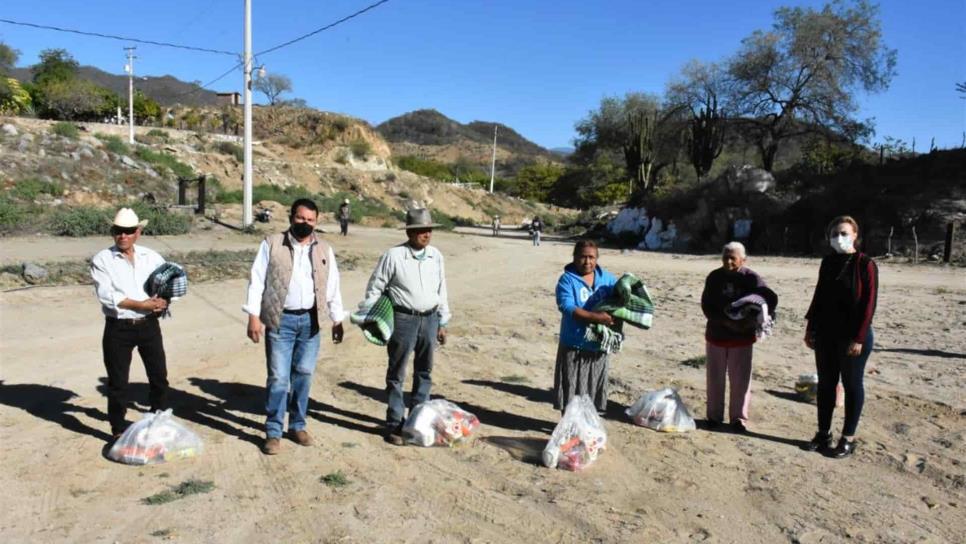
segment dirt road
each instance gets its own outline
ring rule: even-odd
[[[108,426],[99,380],[104,374],[99,347],[103,321],[90,287],[48,287],[0,294],[0,465],[0,540],[7,542],[392,542],[841,542],[959,542],[966,530],[966,399],[966,277],[961,270],[883,264],[876,328],[879,349],[870,360],[879,372],[866,377],[867,400],[856,457],[838,462],[797,448],[814,433],[815,406],[794,400],[792,386],[798,374],[814,369],[810,353],[801,342],[804,315],[819,267],[816,259],[750,259],[749,265],[763,275],[782,298],[776,335],[756,347],[750,436],[703,431],[671,436],[631,425],[620,412],[645,390],[676,384],[695,415],[704,416],[704,370],[680,364],[703,353],[703,320],[698,303],[705,275],[718,264],[715,258],[604,250],[599,263],[615,273],[633,272],[646,280],[658,303],[653,330],[631,332],[625,351],[613,360],[608,450],[584,473],[547,470],[536,460],[558,417],[548,402],[559,317],[552,290],[572,248],[552,241],[534,249],[526,240],[438,232],[433,241],[446,255],[453,313],[451,340],[437,355],[433,393],[458,403],[482,419],[481,438],[471,447],[456,449],[387,446],[379,435],[384,406],[385,351],[369,344],[351,326],[343,345],[325,344],[314,378],[309,428],[321,445],[307,449],[285,441],[282,455],[266,458],[257,449],[263,435],[264,351],[245,338],[244,280],[191,285],[188,297],[173,306],[173,317],[163,323],[175,410],[206,442],[203,457],[144,468],[120,465],[103,458]],[[343,273],[343,296],[348,308],[359,302],[375,256],[401,238],[399,231],[357,228],[349,238],[330,237],[336,249],[364,256],[359,267]],[[108,241],[43,239],[4,245],[3,261],[15,262],[38,255],[87,255]],[[215,491],[159,506],[143,505],[140,500],[190,478],[214,481]],[[162,252],[209,248],[213,241],[200,234],[196,238],[141,241]],[[143,368],[135,357],[133,398],[146,403]],[[319,476],[341,470],[350,482],[342,488],[326,486]],[[226,234],[218,246],[254,244],[253,238]]]

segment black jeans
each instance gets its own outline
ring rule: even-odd
[[[387,347],[389,361],[386,378],[386,389],[388,396],[388,404],[386,420],[387,429],[391,430],[403,423],[405,412],[403,389],[409,355],[415,352],[412,394],[410,400],[410,408],[429,399],[432,382],[431,375],[433,364],[433,354],[439,322],[438,314],[434,313],[426,316],[410,315],[396,311],[394,317],[394,330]]]
[[[874,335],[870,329],[859,356],[853,357],[846,355],[850,340],[836,339],[824,339],[820,336],[816,339],[815,350],[816,364],[818,376],[817,398],[818,414],[818,427],[820,432],[830,432],[835,405],[836,390],[840,377],[844,390],[845,417],[842,434],[846,436],[854,436],[859,422],[864,402],[864,390],[863,379],[866,363],[873,349]]]
[[[113,435],[122,432],[126,426],[125,417],[128,401],[127,394],[130,367],[133,349],[136,347],[142,359],[149,382],[149,400],[151,411],[167,409],[168,386],[165,355],[161,331],[157,318],[151,318],[136,323],[107,319],[105,325],[102,341],[103,356],[108,378],[108,416]]]
[[[341,235],[346,236],[348,231],[348,226],[349,222],[348,219],[340,219],[340,231]]]

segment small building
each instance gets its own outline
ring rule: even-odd
[[[228,92],[226,93],[217,93],[217,99],[219,105],[224,105],[237,106],[242,105],[241,95],[237,92]]]

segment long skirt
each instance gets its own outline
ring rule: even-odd
[[[579,395],[589,395],[599,412],[604,412],[607,406],[608,388],[608,353],[585,351],[560,344],[557,351],[554,379],[554,408],[562,412],[573,397]]]

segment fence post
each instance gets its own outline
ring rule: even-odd
[[[947,264],[951,263],[952,249],[952,244],[954,239],[956,227],[956,223],[952,221],[947,224],[947,226],[944,247],[944,251],[943,262]]]
[[[187,180],[179,177],[178,180],[178,205],[185,205],[186,199],[186,188]]]
[[[892,240],[894,232],[894,227],[890,226],[890,230],[888,238],[887,247],[887,254],[891,256],[892,254]]]
[[[918,265],[919,253],[919,247],[917,235],[915,226],[912,226],[912,233],[914,244],[914,250],[913,263]]]
[[[206,175],[201,175],[198,179],[198,203],[195,214],[203,215],[205,211],[206,183]]]

